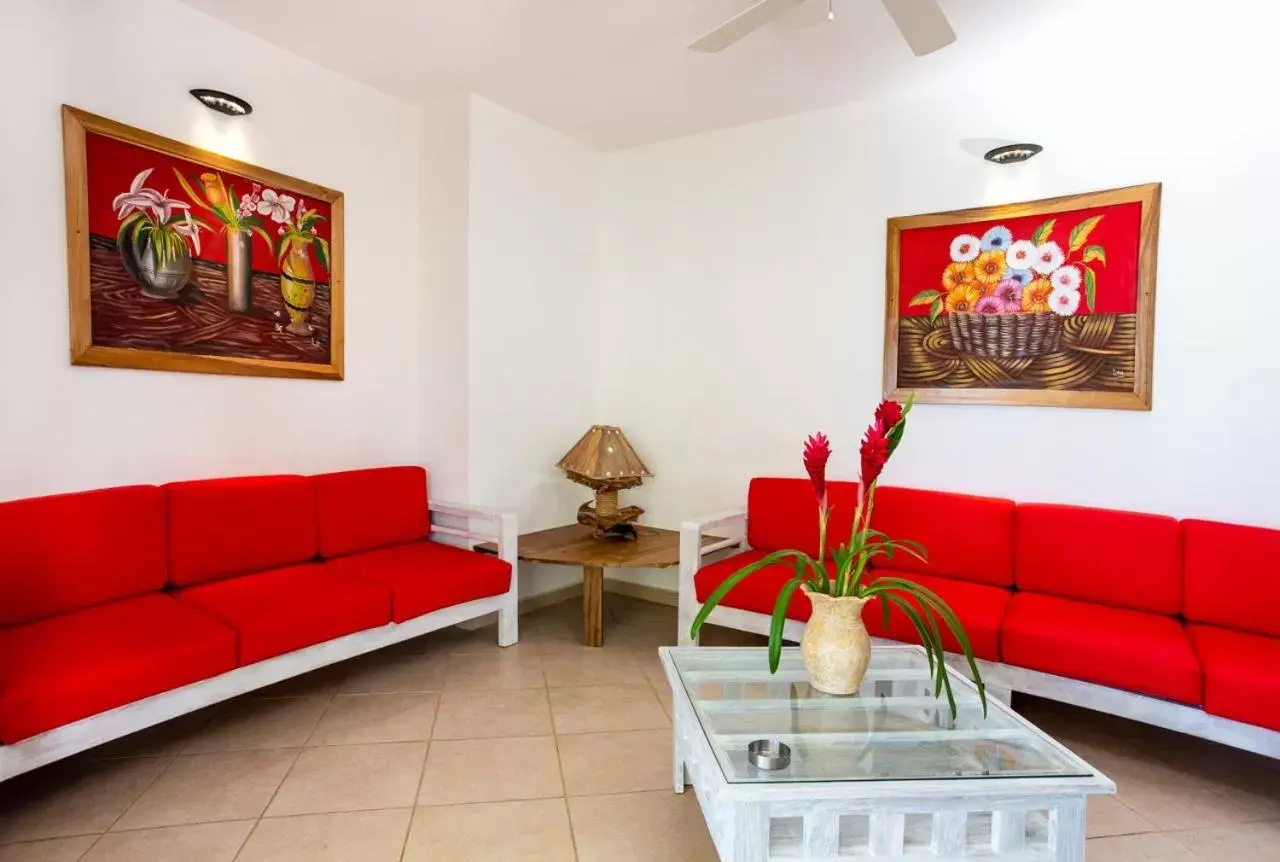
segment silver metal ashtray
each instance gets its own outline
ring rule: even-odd
[[[751,765],[764,770],[778,770],[786,768],[791,762],[791,748],[786,744],[777,740],[763,739],[750,741],[747,748],[748,758]]]

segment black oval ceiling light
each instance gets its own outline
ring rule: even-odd
[[[252,113],[253,108],[249,102],[237,96],[213,89],[197,88],[189,91],[191,95],[207,107],[213,110],[232,116],[244,116]]]
[[[1043,151],[1043,146],[1032,143],[1016,143],[996,147],[986,152],[983,157],[990,162],[1003,165],[1024,162]]]

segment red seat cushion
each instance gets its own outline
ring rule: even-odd
[[[178,599],[207,611],[234,629],[238,637],[238,664],[246,665],[352,633],[384,625],[390,621],[391,598],[387,587],[367,581],[344,576],[319,563],[268,571],[183,589],[175,594]]]
[[[1194,705],[1201,703],[1202,691],[1201,669],[1186,632],[1174,618],[1090,604],[1030,593],[1016,593],[1009,605],[1002,630],[1001,650],[1005,663]]]
[[[1178,522],[1172,517],[1061,505],[1019,504],[1015,513],[1015,560],[1016,582],[1019,589],[1083,601],[1168,615],[1179,614],[1182,609],[1181,535]]]
[[[512,568],[509,563],[496,557],[430,541],[421,541],[339,558],[325,564],[327,568],[344,576],[365,579],[390,589],[392,597],[392,620],[402,622],[432,611],[478,599],[506,593],[510,588]]]
[[[10,743],[155,694],[230,671],[236,666],[235,633],[206,614],[161,594],[127,599],[0,631],[0,741]]]
[[[750,547],[767,551],[793,549],[816,555],[819,536],[818,509],[811,482],[807,479],[781,478],[756,478],[751,480],[748,494],[747,539]],[[833,481],[828,483],[828,500],[831,510],[828,527],[828,547],[833,548],[848,542],[857,505],[858,483]]]
[[[1184,614],[1189,620],[1280,637],[1280,541],[1280,531],[1255,527],[1195,520],[1182,521],[1184,542],[1185,608]]]
[[[165,512],[162,492],[154,486],[130,486],[0,503],[0,626],[16,625],[163,588],[165,580]]]
[[[185,586],[237,575],[305,562],[316,558],[317,542],[315,488],[309,478],[300,476],[260,476],[173,483],[164,486],[169,512],[169,577],[172,584]]]
[[[1280,731],[1280,643],[1280,639],[1247,634],[1204,625],[1189,625],[1188,632],[1203,666],[1204,680],[1204,708],[1210,714]]]
[[[796,572],[790,563],[771,565],[748,576],[730,591],[719,604],[723,606],[771,615],[781,588]],[[695,592],[698,602],[704,602],[723,581],[740,569],[767,556],[767,551],[751,550],[699,569],[695,576]],[[788,602],[787,618],[806,622],[811,612],[810,601],[798,590]],[[813,541],[816,547],[816,534]]]
[[[918,541],[926,549],[927,563],[905,554],[895,554],[892,561],[877,557],[876,564],[903,571],[930,574],[1005,587],[1013,585],[1013,525],[1015,504],[1010,500],[896,487],[880,487],[876,490],[871,525],[893,539]]]
[[[976,657],[996,661],[1000,661],[1000,637],[1001,625],[1011,597],[1010,591],[1002,588],[913,573],[877,568],[871,573],[872,577],[899,577],[914,581],[937,594],[953,610],[960,621]],[[862,616],[870,634],[910,643],[919,643],[920,639],[912,622],[900,608],[891,604],[889,627],[885,627],[879,598],[874,598],[865,608]],[[939,618],[945,650],[957,653],[962,652],[959,642]]]
[[[406,466],[349,471],[314,476],[318,503],[320,554],[325,557],[333,557],[417,540],[425,537],[429,531],[426,472],[422,467]]]

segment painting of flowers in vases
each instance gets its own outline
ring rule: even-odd
[[[888,220],[885,386],[886,397],[901,399],[912,391],[921,402],[1017,404],[1146,410],[1151,408],[1156,264],[1160,185],[1152,184],[1065,197]]]
[[[63,106],[64,142],[67,187],[72,359],[75,364],[266,376],[342,379],[342,194],[329,189],[205,151]]]

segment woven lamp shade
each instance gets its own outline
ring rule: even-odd
[[[560,460],[556,466],[566,472],[574,482],[596,489],[620,489],[638,486],[645,479],[653,476],[638,455],[620,428],[616,426],[594,425],[582,437]]]

